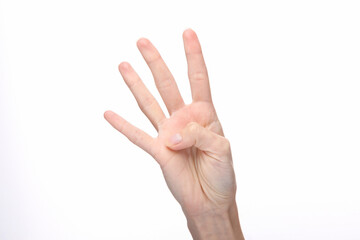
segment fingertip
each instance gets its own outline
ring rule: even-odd
[[[170,138],[170,141],[171,145],[175,145],[179,144],[182,140],[183,139],[181,135],[178,133],[174,135]]]
[[[169,138],[166,143],[166,146],[172,149],[176,149],[178,145],[182,142],[183,139],[182,136],[178,133],[174,135]]]
[[[137,40],[137,47],[139,48],[148,46],[150,43],[150,42],[147,38],[141,37],[141,38]]]
[[[186,54],[187,53],[202,53],[202,52],[199,40],[195,31],[190,28],[189,28],[185,30],[183,34],[183,40]]]
[[[191,28],[186,28],[188,29],[184,30],[183,34],[183,38],[186,39],[192,39],[196,37],[196,35],[195,31]]]
[[[125,71],[130,69],[131,67],[130,63],[123,61],[125,62],[121,62],[118,67],[119,71]]]
[[[103,115],[105,119],[109,119],[113,114],[114,116],[114,112],[110,111],[112,110],[109,110],[105,111]]]

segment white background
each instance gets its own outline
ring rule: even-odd
[[[109,0],[95,1],[73,0],[54,1],[44,0],[0,0],[0,158],[0,240],[86,239],[191,239],[180,207],[168,190],[157,163],[109,125],[102,116],[106,110],[112,110],[156,137],[156,132],[141,112],[118,72],[117,66],[122,61],[130,62],[156,97],[160,100],[150,72],[136,47],[136,41],[141,37],[148,37],[159,50],[175,77],[186,102],[190,102],[190,90],[187,78],[185,57],[182,40],[182,32],[189,27],[196,31],[201,42],[210,77],[214,102],[225,132],[231,143],[238,184],[237,198],[241,223],[245,236],[249,240],[261,239],[288,240],[299,239],[360,240],[360,196],[359,192],[360,130],[360,1],[337,0],[269,1],[184,1]]]

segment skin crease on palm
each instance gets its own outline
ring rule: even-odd
[[[171,117],[166,117],[159,105],[129,63],[123,61],[119,66],[119,70],[126,83],[136,99],[141,110],[146,115],[158,132],[158,136],[154,138],[134,126],[112,111],[106,111],[103,116],[111,125],[127,137],[131,141],[150,154],[159,163],[168,187],[181,206],[186,216],[196,216],[221,211],[227,211],[235,200],[236,184],[229,141],[224,136],[223,131],[212,102],[208,75],[200,44],[196,33],[190,29],[186,29],[183,34],[184,45],[188,66],[188,73],[193,99],[192,104],[185,104],[180,94],[174,79],[159,53],[149,40],[142,38],[138,40],[137,46],[152,72],[157,88]],[[181,135],[181,141],[175,145],[173,141],[178,139]]]

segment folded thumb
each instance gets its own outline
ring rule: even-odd
[[[190,122],[181,132],[176,134],[169,138],[166,144],[170,149],[175,150],[180,150],[188,148],[194,146],[204,151],[214,152],[218,152],[223,150],[227,151],[229,147],[230,148],[228,140],[224,137],[217,134],[207,129],[195,122]]]

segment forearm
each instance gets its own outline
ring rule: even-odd
[[[244,240],[244,237],[241,228],[239,220],[236,202],[234,202],[232,206],[227,211],[221,212],[222,211],[210,213],[200,216],[187,216],[188,227],[194,240],[204,240],[202,239],[211,240]]]

